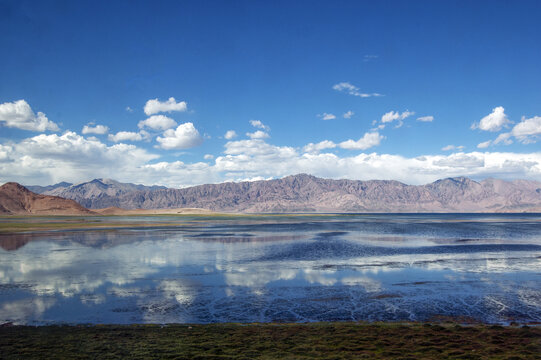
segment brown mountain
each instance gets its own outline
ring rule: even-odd
[[[489,179],[478,182],[463,177],[443,179],[426,185],[407,185],[397,181],[377,180],[367,181],[322,179],[304,173],[275,180],[201,185],[182,189],[139,187],[127,186],[117,182],[96,180],[50,191],[49,194],[70,198],[91,209],[110,207],[117,207],[128,209],[201,208],[216,211],[247,212],[438,212],[541,212],[541,183],[523,180],[509,181]]]
[[[0,186],[0,214],[7,215],[90,215],[95,213],[83,207],[75,201],[53,196],[36,194],[30,191],[20,184],[14,182],[10,182]]]

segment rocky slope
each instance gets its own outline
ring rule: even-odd
[[[10,182],[0,186],[0,214],[5,215],[90,215],[95,213],[83,207],[75,201],[53,196],[37,194],[30,191],[23,186],[13,182]]]
[[[376,180],[368,181],[323,179],[304,174],[300,174],[275,180],[248,182],[201,185],[182,189],[161,188],[119,183],[114,181],[96,180],[63,188],[58,188],[45,193],[75,200],[85,207],[93,209],[109,207],[118,207],[126,209],[193,208],[201,208],[215,211],[250,212],[520,212],[525,211],[534,212],[541,211],[541,183],[527,180],[508,181],[489,179],[479,182],[463,177],[439,180],[431,184],[416,186],[403,184],[397,181],[388,181]]]

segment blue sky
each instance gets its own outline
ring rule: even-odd
[[[538,139],[541,134],[541,31],[538,25],[541,8],[539,1],[204,1],[0,1],[0,40],[4,50],[0,60],[0,181],[17,181],[27,184],[48,184],[59,181],[80,182],[99,176],[138,183],[178,186],[250,179],[268,179],[303,172],[325,177],[360,179],[396,179],[413,185],[451,176],[541,179],[541,156]],[[225,138],[226,131],[235,131],[236,137]]]

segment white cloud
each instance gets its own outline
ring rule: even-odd
[[[259,120],[250,120],[250,123],[253,127],[261,129],[268,131],[270,130],[270,127],[269,127],[265,125]]]
[[[0,104],[0,124],[4,123],[5,126],[25,130],[43,132],[47,130],[55,131],[59,131],[58,125],[51,121],[49,121],[45,114],[41,112],[35,114],[28,103],[24,100],[19,100],[14,102],[8,102]]]
[[[336,119],[336,116],[334,114],[330,113],[322,113],[324,114],[319,114],[318,117],[320,117],[324,120],[331,120]]]
[[[278,177],[303,172],[322,177],[358,179],[364,180],[377,179],[399,180],[411,184],[422,184],[446,177],[458,176],[541,179],[541,153],[524,154],[504,153],[484,153],[476,152],[445,155],[428,155],[411,158],[388,154],[364,153],[350,157],[341,157],[332,153],[298,153],[294,148],[274,146],[261,140],[245,140],[226,143],[226,155],[217,158],[214,170],[225,173],[226,179],[235,180],[259,176],[266,177]]]
[[[205,154],[204,157],[205,160],[209,160],[214,159],[214,155],[210,154]]]
[[[53,183],[61,181],[77,182],[98,177],[110,177],[113,173],[118,178],[133,182],[142,181],[139,166],[159,157],[133,145],[119,144],[108,146],[96,139],[87,139],[71,131],[67,131],[62,135],[53,134],[49,135],[43,134],[27,139],[8,147],[0,148],[0,181],[18,181],[24,184],[35,183]],[[1,156],[4,151],[6,156]]]
[[[228,130],[225,134],[225,136],[224,134],[225,139],[230,140],[236,137],[237,137],[237,133],[233,130]]]
[[[478,129],[486,131],[494,132],[498,131],[502,129],[502,127],[507,127],[507,125],[512,123],[508,118],[504,111],[503,107],[500,106],[493,109],[492,113],[482,118],[479,123],[472,124],[471,129]]]
[[[476,168],[484,166],[484,158],[473,154],[455,153],[446,157],[433,161],[433,165],[442,167],[461,168],[467,169],[468,168]]]
[[[267,134],[266,132],[259,130],[256,131],[252,133],[246,133],[246,135],[252,139],[260,139],[269,138],[268,132]]]
[[[129,106],[128,106],[124,109],[128,112],[133,112],[133,109]]]
[[[363,56],[363,60],[364,62],[368,62],[374,60],[375,60],[380,57],[378,56],[380,55],[368,54]]]
[[[383,123],[387,123],[391,122],[395,120],[403,120],[410,116],[414,115],[415,113],[416,112],[405,111],[401,113],[392,111],[386,113],[382,116],[381,121]]]
[[[478,144],[477,147],[478,148],[482,149],[487,148],[491,145],[492,141],[488,140],[490,141],[486,141]]]
[[[156,130],[166,130],[177,126],[177,123],[172,119],[166,116],[162,115],[154,115],[144,120],[143,120],[138,123],[138,127],[141,129],[147,127]]]
[[[355,86],[348,82],[340,82],[342,83],[335,84],[332,88],[337,91],[344,92],[345,92],[351,95],[356,96],[363,98],[371,97],[376,96],[382,96],[381,94],[377,93],[362,93],[360,92],[358,87]]]
[[[102,125],[91,126],[95,124],[90,123],[90,124],[85,125],[82,130],[82,134],[96,134],[101,135],[106,134],[109,130],[108,126]]]
[[[369,132],[364,134],[364,136],[356,141],[352,140],[351,139],[340,143],[338,146],[344,149],[353,150],[363,150],[379,145],[381,141],[385,137],[376,132]]]
[[[523,117],[520,123],[516,124],[511,131],[512,135],[516,137],[520,142],[525,143],[535,143],[541,134],[541,116],[535,116],[531,118],[527,118]]]
[[[462,151],[465,147],[462,145],[457,146],[453,145],[447,145],[440,150],[445,151],[450,151],[455,150]]]
[[[418,116],[417,121],[426,122],[431,122],[435,119],[434,118],[433,116],[422,116],[424,117],[419,117]]]
[[[147,116],[162,112],[167,112],[169,113],[174,111],[183,112],[187,110],[187,104],[184,100],[177,103],[174,97],[170,97],[167,101],[161,102],[157,99],[152,99],[147,101],[144,107],[144,111]]]
[[[197,130],[191,122],[187,122],[178,126],[175,130],[171,129],[165,131],[162,138],[158,136],[156,140],[161,144],[159,146],[164,149],[185,149],[195,147],[199,145],[204,141]]]
[[[510,132],[500,133],[496,139],[492,141],[489,141],[479,144],[478,147],[487,147],[492,144],[495,145],[500,144],[509,145],[513,143],[512,136],[520,142],[524,144],[536,143],[541,135],[541,117],[535,116],[531,118],[522,117],[521,121],[513,127]]]
[[[153,162],[160,157],[136,146],[122,143],[108,146],[96,139],[88,139],[70,131],[61,136],[44,134],[15,143],[0,145],[0,182],[17,181],[26,184],[34,183],[44,185],[62,181],[78,182],[100,177],[113,177],[120,181],[163,185],[175,187],[257,178],[274,178],[303,172],[326,178],[344,178],[364,180],[375,179],[396,180],[411,184],[424,184],[441,178],[457,176],[468,176],[476,178],[496,177],[506,179],[520,178],[541,180],[541,152],[527,153],[477,152],[407,157],[389,154],[361,153],[354,156],[341,156],[332,153],[302,152],[293,147],[272,145],[261,139],[252,139],[226,142],[223,155],[219,155],[213,163],[205,162],[185,163],[181,161],[167,162]],[[320,148],[332,148],[332,143],[323,141]]]
[[[307,153],[319,153],[321,150],[335,148],[337,145],[333,142],[328,140],[324,140],[320,142],[315,144],[314,143],[310,143],[303,147],[303,151]]]
[[[113,142],[132,141],[139,141],[143,140],[143,135],[139,133],[126,131],[121,131],[114,134],[110,134],[108,135],[108,139]]]
[[[502,133],[498,135],[498,136],[492,143],[496,145],[497,144],[502,143],[505,145],[509,145],[513,143],[514,142],[510,139],[511,135],[510,133]]]
[[[354,114],[354,112],[350,110],[343,114],[343,118],[350,119]]]
[[[266,143],[263,139],[251,139],[249,140],[243,140],[227,142],[225,146],[224,154],[229,155],[249,156],[274,157],[279,157],[283,158],[297,155],[297,151],[292,147],[285,146],[281,147]]]

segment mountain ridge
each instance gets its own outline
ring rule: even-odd
[[[306,174],[297,174],[278,179],[234,183],[208,184],[179,189],[121,183],[113,180],[96,179],[67,187],[60,187],[43,193],[75,200],[83,206],[92,209],[115,207],[130,209],[204,208],[214,211],[266,213],[303,212],[534,212],[541,211],[541,182],[526,180],[507,181],[496,179],[487,179],[478,182],[466,177],[444,178],[426,185],[409,185],[393,180],[371,180],[325,179]]]

